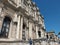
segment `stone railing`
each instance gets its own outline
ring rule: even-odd
[[[44,38],[42,39],[34,39],[33,44],[34,45],[60,45],[58,41],[52,41]]]
[[[24,41],[11,39],[0,39],[0,45],[30,45],[29,41]],[[42,39],[33,39],[32,41],[32,45],[60,45],[58,41],[52,41],[45,38],[40,38]]]
[[[3,39],[5,40],[1,39],[0,41],[0,45],[30,45],[28,41],[24,41],[14,40],[13,39],[11,40]]]

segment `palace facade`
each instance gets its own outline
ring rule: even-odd
[[[29,44],[36,45],[60,45],[59,42],[60,44],[59,40],[60,40],[57,35],[54,35],[56,34],[52,31],[50,32],[46,32],[45,26],[44,23],[44,18],[41,14],[39,10],[39,9],[34,2],[31,1],[33,0],[0,0],[0,45],[31,45]]]

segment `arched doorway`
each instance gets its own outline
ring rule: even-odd
[[[11,19],[10,17],[6,16],[3,21],[1,32],[0,37],[3,38],[7,38],[9,34],[9,31]]]

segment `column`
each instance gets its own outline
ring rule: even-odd
[[[18,19],[17,30],[16,38],[19,39],[19,34],[20,22],[20,16],[18,16]]]
[[[9,34],[8,38],[11,38],[11,34],[12,28],[12,22],[11,20],[10,27]]]
[[[26,24],[27,24],[26,31],[26,40],[30,39],[29,38],[29,27],[28,18]]]
[[[33,23],[29,22],[29,38],[33,39],[32,38],[32,24]]]
[[[20,32],[20,40],[22,40],[22,36],[23,24],[23,17],[21,17],[21,25],[20,29],[21,27]]]
[[[36,38],[39,38],[38,33],[38,26],[36,24]]]
[[[42,29],[40,29],[41,33],[41,38],[43,38],[43,33]]]
[[[0,7],[0,32],[1,32],[3,21],[4,18],[3,17],[4,14],[2,10],[2,7]]]
[[[2,28],[3,23],[3,19],[1,17],[0,22],[0,33]]]
[[[41,29],[40,28],[41,32],[41,38],[45,38],[44,35],[44,31]]]
[[[29,29],[26,29],[26,40],[30,39],[29,38]]]

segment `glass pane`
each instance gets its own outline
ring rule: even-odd
[[[8,32],[8,29],[6,27],[6,32]]]

